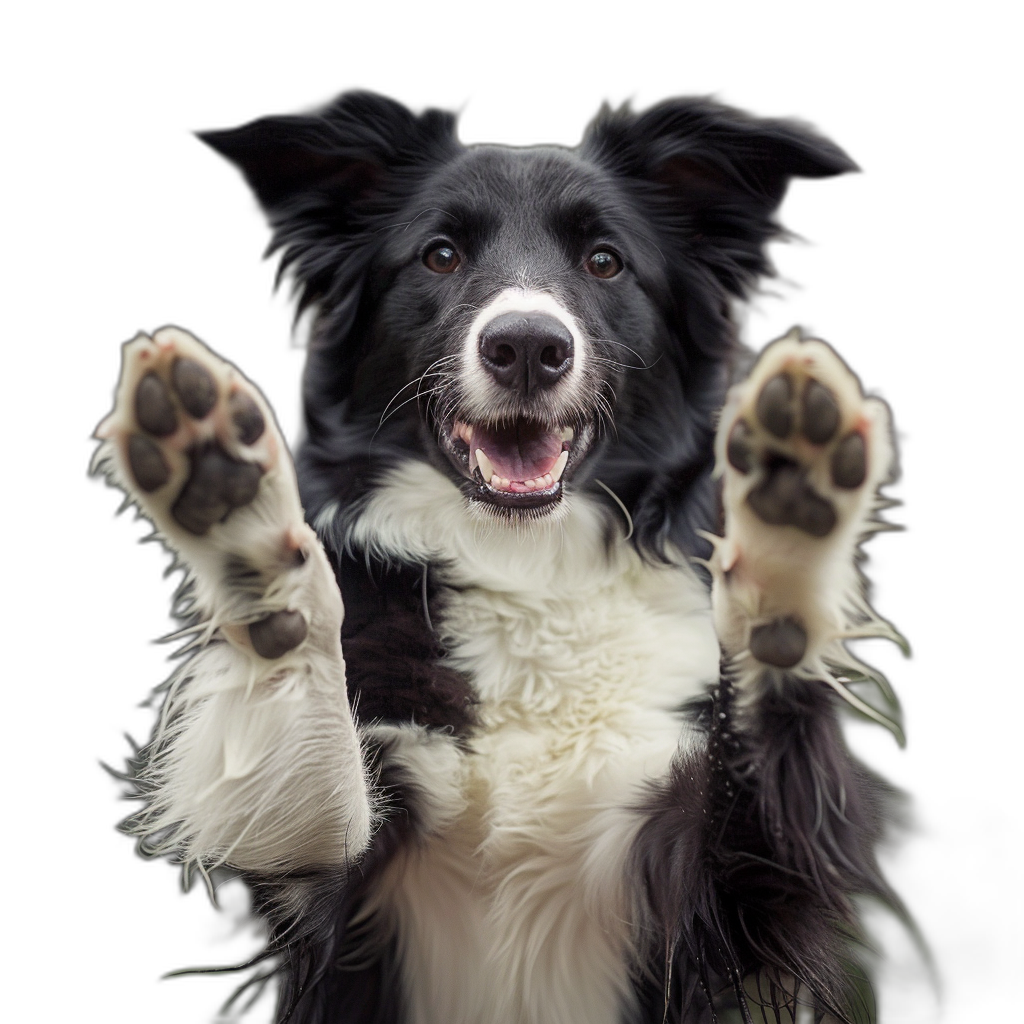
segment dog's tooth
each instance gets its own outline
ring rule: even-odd
[[[552,473],[546,473],[543,479],[544,488],[549,489],[553,487],[555,482],[551,474]]]
[[[482,477],[485,481],[489,481],[495,474],[494,468],[492,464],[484,451],[478,448],[475,451],[477,465],[479,466]]]
[[[473,437],[474,429],[471,424],[462,424],[462,434],[467,443],[471,442]]]
[[[564,470],[570,453],[566,450],[561,453],[556,461],[549,474],[552,480],[552,485],[560,479]]]
[[[559,429],[558,436],[562,442],[571,442],[574,437],[574,428],[567,426]]]

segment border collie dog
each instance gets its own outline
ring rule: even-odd
[[[644,112],[602,109],[577,148],[462,146],[450,113],[416,114],[376,94],[349,93],[313,115],[273,117],[201,138],[240,169],[272,223],[273,244],[314,317],[304,382],[305,434],[293,463],[266,400],[246,377],[185,331],[169,327],[126,343],[114,408],[98,429],[97,467],[137,503],[187,574],[175,611],[185,619],[189,654],[169,683],[155,732],[128,772],[142,809],[126,824],[145,852],[169,855],[191,872],[241,875],[269,935],[255,981],[278,975],[278,1021],[299,1024],[655,1024],[725,1020],[863,1020],[874,1016],[859,947],[858,902],[870,897],[900,908],[875,863],[890,792],[848,753],[838,722],[843,701],[884,722],[885,682],[846,651],[849,638],[897,635],[868,605],[858,546],[875,529],[896,464],[889,416],[828,345],[794,330],[752,360],[738,342],[731,310],[771,268],[765,254],[790,177],[829,177],[855,168],[840,149],[800,123],[757,119],[705,99],[672,99]]]

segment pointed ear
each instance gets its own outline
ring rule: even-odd
[[[335,308],[358,287],[380,220],[394,212],[429,168],[459,152],[454,115],[431,109],[417,116],[399,103],[368,92],[344,93],[323,110],[305,115],[266,117],[232,130],[200,132],[198,137],[240,169],[267,215],[274,231],[266,255],[283,248],[279,275],[291,268],[300,292],[298,312],[327,297]]]
[[[705,278],[710,274],[727,292],[743,296],[759,275],[772,273],[763,246],[782,230],[772,218],[792,177],[826,177],[858,169],[851,159],[837,146],[802,124],[786,120],[758,119],[704,98],[669,100],[637,115],[626,107],[616,110],[604,107],[589,128],[581,146],[581,154],[628,180],[641,203],[650,204],[674,259],[686,261]]]
[[[302,194],[318,194],[344,204],[370,194],[383,176],[383,165],[368,152],[362,153],[336,145],[323,121],[312,117],[265,118],[231,130],[200,132],[197,136],[236,166],[242,173],[265,211],[271,213]]]
[[[792,121],[756,118],[704,98],[669,100],[637,115],[625,107],[615,111],[605,107],[588,129],[582,148],[585,155],[628,176],[645,179],[675,191],[684,203],[696,194],[760,206],[764,212],[772,211],[780,204],[791,177],[819,178],[856,170],[856,165],[840,148],[806,126]]]

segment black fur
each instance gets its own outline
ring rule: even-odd
[[[710,475],[715,416],[737,362],[743,359],[729,308],[771,270],[764,245],[782,232],[773,217],[792,177],[824,177],[855,169],[843,151],[798,123],[754,119],[706,99],[671,100],[646,112],[602,109],[577,149],[465,147],[457,140],[454,116],[433,110],[417,116],[382,96],[352,92],[315,114],[267,119],[201,137],[240,168],[268,214],[281,264],[296,280],[300,307],[317,310],[304,383],[306,435],[297,456],[301,493],[310,520],[330,511],[334,560],[348,613],[343,637],[352,703],[360,720],[409,721],[468,737],[476,721],[472,685],[448,666],[430,620],[438,601],[426,566],[377,563],[342,545],[344,531],[386,469],[411,456],[431,462],[472,497],[472,486],[438,447],[453,383],[423,376],[456,348],[476,309],[512,283],[508,254],[517,247],[530,251],[531,284],[555,290],[587,330],[597,354],[592,381],[594,446],[572,471],[572,487],[589,491],[620,515],[598,479],[622,500],[634,525],[633,542],[646,557],[661,558],[669,544],[689,554],[707,553],[698,531],[715,528],[718,510]],[[646,949],[635,975],[644,1021],[700,1021],[731,1002],[749,1020],[750,1005],[784,1006],[797,989],[838,1019],[860,1019],[856,898],[894,899],[874,864],[887,793],[845,750],[833,702],[822,687],[788,680],[784,689],[769,685],[750,710],[738,715],[727,676],[703,713],[708,745],[650,794],[634,860]],[[299,1024],[378,1024],[401,1020],[393,949],[351,929],[368,883],[397,848],[415,837],[415,780],[381,777],[390,812],[367,857],[350,876],[249,880],[283,969],[279,1019]],[[438,238],[451,239],[468,258],[462,275],[425,274],[422,256]],[[597,244],[621,252],[629,271],[603,282],[578,272]]]
[[[427,566],[414,571],[403,566],[375,565],[343,555],[335,562],[346,610],[342,633],[348,691],[358,719],[366,721],[405,722],[413,721],[428,728],[445,729],[460,737],[468,735],[474,723],[475,696],[469,681],[443,663],[444,652],[431,627],[429,619],[430,588]]]
[[[650,796],[647,822],[634,851],[636,877],[643,879],[640,916],[650,921],[650,946],[644,974],[648,1007],[660,1007],[666,1021],[697,1020],[700,1009],[720,986],[732,987],[740,1005],[746,1002],[780,1012],[798,993],[813,1000],[816,1010],[840,1020],[873,1021],[874,1009],[856,952],[861,941],[856,900],[874,898],[905,918],[905,911],[879,871],[874,851],[894,810],[895,792],[850,756],[838,726],[834,696],[819,684],[768,673],[762,699],[739,715],[729,674],[725,669],[702,719],[709,738],[706,750],[676,764],[670,778]]]

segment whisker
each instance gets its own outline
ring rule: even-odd
[[[450,384],[444,378],[450,378],[450,372],[437,368],[450,361],[452,357],[446,356],[434,361],[420,376],[402,386],[391,399],[382,414],[370,442],[371,447],[377,435],[387,419],[394,415],[410,402],[419,400],[425,396],[430,396],[447,388]],[[432,377],[442,377],[442,382],[423,392],[422,387],[426,379]],[[416,389],[415,394],[396,405],[396,401],[408,388],[414,385]]]
[[[612,339],[606,338],[596,338],[591,341],[595,344],[608,345],[623,348],[637,359],[637,365],[614,363],[612,364],[635,369],[650,369],[657,364],[657,359],[651,364],[646,363],[640,353],[630,346]],[[607,357],[593,355],[592,358],[599,360]]]
[[[650,366],[637,366],[627,363],[623,363],[606,357],[590,354],[590,360],[600,365],[604,365],[615,368],[624,369],[640,369],[647,370],[653,368]]]
[[[415,386],[417,390],[417,397],[422,393],[418,391],[427,377],[440,377],[449,376],[449,372],[439,368],[445,364],[453,361],[457,356],[449,355],[438,359],[431,363],[421,375],[403,385],[393,396],[382,413],[377,429],[381,427],[390,414],[391,407],[408,388]],[[403,401],[402,405],[407,404]]]
[[[386,416],[382,418],[370,440],[371,446],[383,425],[385,420],[396,414],[406,405],[416,401],[426,395],[443,390],[443,384],[438,386],[426,392],[419,392],[402,402],[397,406]]]
[[[385,408],[380,418],[378,425],[378,429],[382,426],[389,413],[392,406],[403,392],[409,388],[414,386],[418,387],[421,382],[422,378],[418,378],[404,384],[393,396]]]

